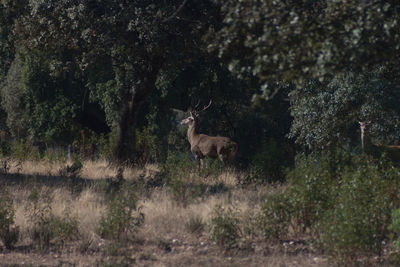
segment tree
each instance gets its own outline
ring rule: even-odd
[[[229,68],[240,77],[255,76],[260,80],[267,98],[275,92],[268,85],[271,80],[300,81],[312,78],[323,79],[349,69],[356,71],[367,70],[375,65],[398,64],[397,60],[400,55],[400,3],[394,0],[388,1],[338,1],[294,0],[284,1],[262,0],[247,0],[243,1],[221,1],[224,22],[223,27],[215,32],[215,41],[209,49],[218,51],[220,57],[229,62]]]
[[[213,21],[213,6],[212,2],[196,1],[156,1],[152,0],[142,1],[116,1],[98,0],[69,2],[65,1],[48,1],[26,0],[27,11],[21,8],[15,28],[18,39],[18,45],[25,48],[28,54],[35,51],[45,51],[61,62],[63,74],[82,72],[90,92],[91,100],[99,103],[106,113],[110,126],[116,127],[117,133],[114,156],[117,161],[133,160],[135,144],[135,126],[140,107],[153,89],[161,72],[173,68],[179,68],[202,55],[201,37]]]
[[[370,132],[377,142],[388,144],[399,143],[400,130],[398,126],[400,121],[400,79],[398,67],[376,67],[371,70],[361,73],[355,71],[337,75],[330,82],[321,82],[317,80],[308,81],[302,87],[292,90],[289,95],[291,103],[291,112],[293,119],[290,136],[296,138],[296,142],[307,146],[313,149],[320,149],[332,145],[360,145],[360,135],[358,121],[371,121]]]

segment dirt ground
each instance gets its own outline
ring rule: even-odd
[[[10,251],[4,249],[0,251],[0,266],[283,266],[330,266],[326,257],[310,252],[306,246],[292,241],[288,241],[268,246],[261,242],[256,245],[253,243],[247,247],[236,248],[229,250],[225,250],[210,242],[207,236],[201,236],[196,239],[192,238],[180,240],[175,239],[169,240],[138,240],[137,244],[130,244],[129,247],[119,247],[117,256],[108,255],[105,251],[82,253],[72,243],[68,248],[64,248],[63,251],[51,251],[45,252],[31,251],[22,247],[17,247],[17,249]]]

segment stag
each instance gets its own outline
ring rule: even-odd
[[[225,163],[234,159],[237,151],[237,144],[228,137],[212,136],[197,133],[197,129],[199,118],[200,113],[206,110],[211,106],[212,100],[210,100],[209,104],[201,110],[197,110],[200,102],[193,108],[191,109],[189,117],[181,121],[181,125],[188,125],[187,136],[189,142],[191,146],[191,151],[195,158],[197,162],[197,168],[203,167],[203,160],[205,157],[216,158],[218,157],[221,162]]]
[[[368,127],[367,127],[371,122],[372,121],[364,122],[359,121],[360,128],[361,134],[361,144],[363,152],[371,154],[378,157],[380,156],[382,152],[386,152],[387,156],[394,162],[400,162],[400,146],[398,145],[387,145],[375,144],[372,142],[370,137],[368,133]]]

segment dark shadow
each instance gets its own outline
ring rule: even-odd
[[[6,174],[0,174],[0,186],[29,186],[33,181],[39,186],[43,185],[47,186],[51,188],[56,188],[72,186],[84,189],[89,187],[96,183],[97,183],[101,180],[108,180],[106,179],[98,179],[94,180],[90,179],[82,178],[75,176],[67,177],[69,176],[38,175],[40,174],[31,175],[21,174],[15,174],[10,173]]]

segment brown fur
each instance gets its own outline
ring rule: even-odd
[[[191,112],[189,117],[181,121],[181,125],[189,125],[187,133],[188,140],[191,146],[191,151],[198,163],[198,167],[200,167],[200,164],[203,165],[202,161],[205,157],[216,158],[218,157],[222,162],[233,161],[235,157],[237,150],[237,144],[228,137],[210,136],[203,134],[198,134],[196,130],[197,125],[198,121],[198,115]]]

